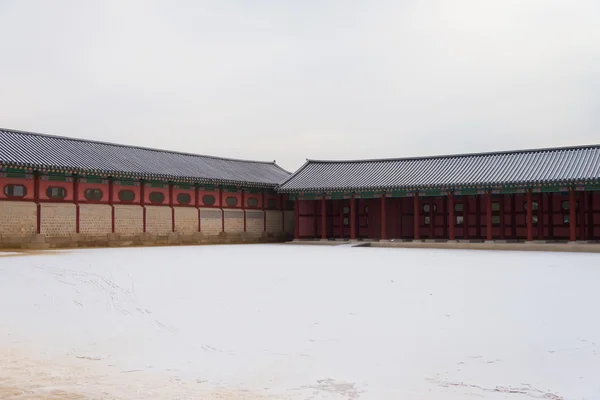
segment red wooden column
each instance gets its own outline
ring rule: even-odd
[[[414,240],[419,240],[420,238],[420,205],[419,196],[418,192],[415,192],[413,199],[414,212],[414,221],[413,219],[414,227],[414,235],[413,233]]]
[[[570,224],[570,241],[576,241],[576,221],[577,223],[576,214],[576,201],[574,188],[571,188],[571,189],[569,193],[570,198],[569,203],[569,208],[570,214],[569,218]]]
[[[112,177],[108,177],[109,191],[109,204],[111,207],[111,232],[115,234],[115,211],[113,198],[114,190],[114,181]]]
[[[296,198],[294,202],[294,219],[295,223],[294,228],[294,239],[298,240],[300,237],[300,221],[299,204],[299,200]]]
[[[387,227],[386,218],[387,220],[386,213],[386,200],[385,193],[383,193],[381,199],[381,240],[387,240]]]
[[[486,239],[487,241],[491,241],[493,240],[492,229],[492,195],[491,191],[487,191],[486,213]]]
[[[326,199],[324,195],[321,201],[321,237],[322,241],[327,239],[326,230],[327,232],[326,223]]]
[[[344,239],[344,202],[343,200],[339,200],[340,216],[340,239]]]
[[[532,241],[533,239],[533,225],[532,194],[531,190],[528,190],[526,195],[527,207],[527,214],[526,218],[527,222],[526,221],[527,229],[527,241]]]
[[[197,231],[200,232],[201,232],[201,213],[199,199],[199,186],[196,185],[195,188],[194,199],[195,197],[195,205],[197,209],[197,214],[198,222]]]
[[[578,193],[579,213],[579,240],[586,240],[586,217],[585,219],[586,211],[586,205],[585,192],[581,191]]]
[[[448,220],[449,240],[454,241],[455,239],[455,223],[456,221],[455,214],[454,195],[451,191],[448,196],[447,202],[448,204],[448,212],[449,216]]]
[[[355,241],[356,237],[356,200],[353,194],[350,200],[350,228],[351,232],[350,239]]]
[[[503,240],[505,239],[505,198],[504,194],[501,194],[500,197],[500,203],[499,201],[500,207],[500,231],[501,231],[500,235],[500,239]]]
[[[143,180],[139,180],[140,186],[140,203],[142,207],[143,215],[143,232],[146,233],[146,216],[145,197],[144,199],[145,193],[145,181]]]
[[[172,224],[171,223],[172,232],[175,232],[175,217],[174,200],[173,195],[174,197],[173,185],[172,181],[168,184],[169,194],[169,207],[171,208],[171,212]]]
[[[246,232],[247,230],[247,225],[246,210],[246,206],[245,191],[242,187],[241,192],[241,204],[243,211],[243,231]],[[264,215],[264,210],[263,213]]]
[[[34,201],[36,205],[36,217],[37,223],[36,232],[37,234],[41,234],[41,205],[39,201],[39,192],[40,188],[39,187],[40,175],[38,171],[35,171],[34,176]]]
[[[78,191],[79,187],[79,179],[81,179],[77,176],[73,176],[73,200],[76,207],[76,233],[80,233],[80,216],[79,195]]]

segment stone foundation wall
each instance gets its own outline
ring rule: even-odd
[[[146,210],[146,233],[167,234],[172,233],[172,211],[171,207],[163,206],[145,206]]]
[[[69,236],[76,233],[76,205],[71,203],[41,203],[41,233],[49,237],[54,237]]]
[[[84,235],[105,235],[112,232],[112,208],[110,205],[98,204],[80,204],[79,232]]]
[[[175,231],[182,233],[188,233],[192,234],[198,231],[198,211],[196,208],[186,207],[174,207],[175,213]]]
[[[262,235],[264,231],[264,212],[261,210],[246,210],[246,230],[247,234],[251,235],[258,236]]]
[[[225,233],[244,233],[244,214],[243,210],[224,210],[224,221]]]
[[[136,205],[114,205],[115,213],[115,233],[127,235],[135,235],[143,232],[143,207]]]
[[[280,242],[290,238],[281,229],[281,211],[267,211],[267,222],[268,232],[264,232],[264,210],[246,210],[246,229],[244,233],[244,211],[239,209],[225,209],[224,213],[220,208],[200,208],[201,232],[197,232],[198,228],[198,209],[191,207],[174,207],[176,232],[172,232],[172,216],[170,207],[162,206],[146,206],[146,233],[143,232],[144,218],[143,207],[136,205],[79,204],[79,233],[76,233],[76,224],[77,206],[72,203],[42,203],[40,207],[41,217],[41,233],[37,235],[37,206],[34,202],[0,201],[0,248],[29,248],[33,249],[106,246],[132,246],[243,243]],[[115,220],[115,233],[111,233],[113,207]],[[293,225],[290,223],[285,230],[293,232]],[[223,233],[223,221],[226,227]]]
[[[201,224],[201,233],[208,236],[219,235],[222,231],[222,213],[221,209],[209,208],[200,208]]]
[[[276,233],[282,231],[282,211],[272,211],[266,210],[266,227],[268,233]]]
[[[37,208],[36,204],[32,202],[10,201],[0,202],[0,236],[28,236],[37,232]]]

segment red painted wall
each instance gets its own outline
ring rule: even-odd
[[[149,183],[146,183],[144,189],[144,203],[147,205],[152,205],[156,206],[161,205],[169,205],[169,189],[168,184],[164,183],[164,187],[151,187]],[[156,193],[156,192],[164,194],[164,199],[162,203],[151,203],[150,198],[151,193]]]
[[[34,200],[34,179],[16,178],[6,178],[0,177],[0,199],[10,199],[5,195],[5,190],[6,186],[11,184],[18,185],[23,185],[26,189],[26,193],[24,197],[18,198],[11,198],[11,200]]]
[[[40,177],[39,186],[39,197],[40,201],[65,202],[72,202],[74,197],[74,190],[73,181],[69,182],[65,181],[61,181],[45,180]],[[62,199],[49,198],[47,195],[47,190],[52,187],[63,187],[66,191],[66,196]]]
[[[228,192],[225,188],[223,191],[223,208],[242,208],[242,193],[241,191],[233,192]],[[237,199],[237,204],[234,206],[229,206],[227,203],[227,198],[233,198]]]
[[[250,193],[247,191],[245,191],[244,196],[244,207],[250,209],[262,209],[263,205],[262,200],[262,193]],[[258,202],[256,206],[250,206],[248,203],[249,199],[254,199]]]
[[[202,207],[220,207],[220,205],[219,190],[206,190],[200,189],[199,192],[199,205]],[[204,203],[203,201],[203,197],[209,195],[214,196],[215,201],[213,205],[209,205]]]
[[[100,204],[109,202],[109,184],[95,183],[86,183],[79,181],[77,187],[78,185],[78,201],[81,203],[98,203]],[[85,191],[88,189],[98,189],[102,191],[102,199],[99,201],[90,201],[85,198]]]
[[[196,205],[195,197],[196,192],[195,188],[190,189],[178,188],[174,184],[173,186],[173,205],[176,206],[184,206],[195,207]],[[186,194],[190,196],[190,200],[189,204],[185,205],[186,204],[179,204],[177,199],[179,194]]]
[[[140,204],[141,198],[140,194],[141,192],[141,187],[139,186],[121,185],[117,180],[113,184],[113,199],[112,199],[115,204]],[[135,196],[134,201],[130,202],[123,202],[119,200],[119,192],[122,190],[130,190],[134,192]]]

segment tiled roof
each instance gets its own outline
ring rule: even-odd
[[[504,152],[457,155],[416,158],[342,161],[324,161],[308,160],[303,166],[280,185],[280,191],[285,192],[344,190],[422,189],[431,188],[494,187],[509,185],[564,184],[578,182],[597,182],[600,178],[600,145]]]
[[[267,187],[274,187],[291,174],[272,162],[249,161],[153,149],[62,137],[4,129],[0,129],[0,164],[12,166],[99,175],[120,176],[129,176],[137,178],[194,181],[204,183],[238,184]]]

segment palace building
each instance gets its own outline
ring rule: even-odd
[[[297,239],[322,238],[425,240],[448,241],[460,240],[479,241],[591,241],[600,240],[600,146],[589,146],[416,158],[342,161],[308,161],[296,172],[280,184],[279,192],[295,200],[295,235]]]
[[[83,246],[224,243],[303,240],[494,241],[600,241],[600,145],[431,157],[346,161],[308,161],[292,175],[273,162],[249,161],[129,146],[4,129],[0,129],[0,247],[35,248]]]

